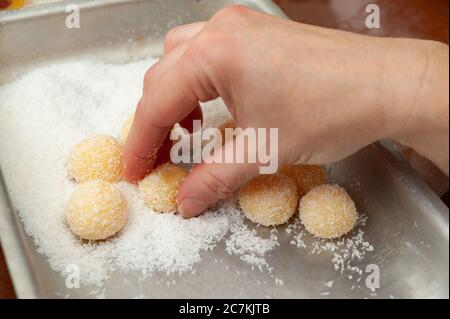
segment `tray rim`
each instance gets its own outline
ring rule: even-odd
[[[85,10],[91,8],[105,7],[120,4],[139,2],[144,2],[149,0],[69,0],[63,0],[55,2],[40,4],[34,6],[26,7],[16,10],[0,11],[0,27],[4,24],[25,19],[29,19],[39,17],[56,14],[65,13],[65,7],[68,5],[75,4],[79,6],[80,10]],[[283,17],[287,17],[283,11],[271,0],[242,0],[244,1],[229,0],[229,5],[236,4],[241,4],[244,2],[248,4],[255,3],[260,10],[265,12]]]

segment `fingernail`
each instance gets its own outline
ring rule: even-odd
[[[200,214],[205,210],[207,209],[209,205],[206,202],[202,201],[192,198],[188,198],[181,201],[178,206],[178,210],[183,217],[188,217],[186,218],[194,217]]]

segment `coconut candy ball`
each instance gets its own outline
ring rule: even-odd
[[[189,173],[184,169],[171,163],[166,163],[159,166],[155,169],[139,183],[139,193],[145,204],[150,208],[157,212],[168,213],[172,213],[177,210],[176,195],[183,181]]]
[[[338,238],[352,230],[356,222],[358,214],[354,202],[343,188],[337,185],[324,184],[314,188],[301,198],[299,206],[299,212],[301,221],[308,231],[317,237],[329,239]]]
[[[288,176],[294,179],[297,185],[299,195],[306,194],[310,190],[315,187],[327,183],[327,174],[325,170],[322,166],[316,165],[304,165],[290,164],[282,167],[279,172],[284,175]]]
[[[120,180],[121,174],[121,163],[123,148],[117,140],[110,136],[98,134],[86,138],[74,147],[69,157],[68,166],[69,175],[76,181],[81,183],[91,180],[103,180],[109,182],[116,182]]]
[[[126,222],[127,218],[127,207],[125,199],[119,190],[110,183],[100,180],[92,180],[78,185],[70,200],[66,218],[71,231],[76,235],[83,239],[90,240],[102,240],[114,235],[122,229]]]
[[[246,217],[256,223],[266,226],[278,225],[287,222],[289,218],[293,215],[297,207],[298,201],[298,194],[295,181],[289,177],[279,174],[273,175],[261,175],[253,179],[240,189],[239,196],[239,203]]]

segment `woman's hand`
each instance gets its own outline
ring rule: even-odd
[[[148,71],[145,77],[143,95],[138,105],[134,122],[127,141],[124,156],[124,179],[133,182],[140,180],[151,170],[158,150],[165,140],[174,123],[200,118],[199,103],[221,96],[240,128],[279,128],[279,164],[292,163],[326,164],[336,161],[379,139],[392,138],[412,147],[435,162],[442,170],[448,173],[448,46],[426,41],[369,37],[340,31],[306,25],[254,11],[241,6],[230,6],[218,12],[210,21],[181,26],[170,31],[166,38],[164,57]],[[220,199],[226,198],[252,177],[258,174],[258,164],[215,164],[199,164],[188,176],[177,195],[179,212],[186,217],[196,216]]]

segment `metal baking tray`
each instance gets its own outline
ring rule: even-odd
[[[176,286],[155,285],[155,281],[167,274],[156,275],[141,283],[139,292],[142,297],[167,298],[243,298],[266,298],[449,298],[449,244],[448,209],[443,203],[409,166],[392,143],[385,141],[371,145],[330,167],[331,180],[344,186],[354,199],[359,210],[369,216],[365,229],[365,237],[375,246],[375,251],[367,255],[361,266],[376,264],[380,269],[380,287],[375,293],[362,285],[354,290],[354,283],[335,271],[323,255],[310,256],[289,243],[289,239],[283,231],[279,233],[280,246],[266,260],[283,275],[285,285],[276,285],[271,279],[261,286],[255,283],[266,281],[268,273],[253,271],[238,258],[229,255],[219,247],[204,255],[203,259],[197,266],[196,276],[177,276]],[[39,65],[70,57],[90,56],[103,60],[121,62],[151,55],[158,56],[162,53],[164,34],[174,25],[207,19],[222,7],[232,2],[244,4],[259,10],[282,16],[282,12],[271,1],[253,0],[242,1],[172,0],[129,1],[115,0],[111,1],[75,1],[81,8],[81,29],[65,29],[65,7],[69,1],[33,7],[16,12],[0,12],[0,85]],[[61,275],[52,271],[45,258],[37,252],[32,241],[24,232],[23,227],[9,199],[4,180],[0,174],[0,238],[17,296],[22,298],[89,297],[90,287],[68,290]],[[135,297],[137,293],[132,276],[128,278],[131,285],[124,286],[119,274],[113,274],[105,286],[105,297]],[[228,265],[228,270],[214,262],[218,258]],[[328,290],[323,283],[333,280],[334,287]]]

